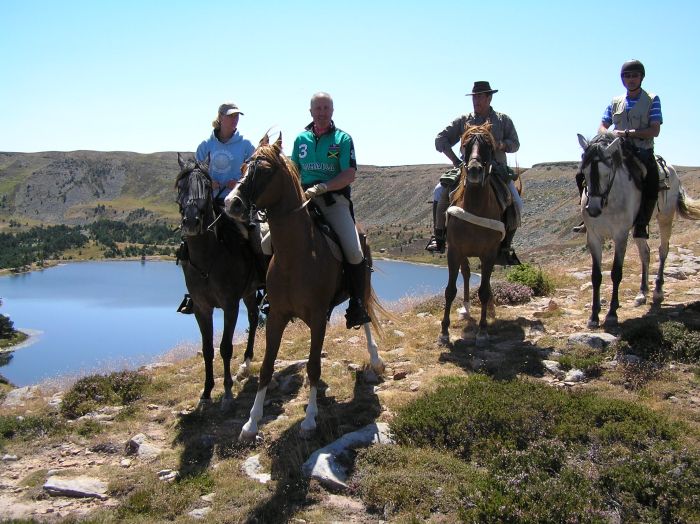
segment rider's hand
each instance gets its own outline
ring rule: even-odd
[[[305,192],[305,197],[309,200],[312,198],[322,195],[328,191],[327,185],[324,183],[319,183],[309,188]]]

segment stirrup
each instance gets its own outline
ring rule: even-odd
[[[572,232],[577,233],[586,233],[587,230],[584,222],[581,222],[580,224],[572,228]]]
[[[184,298],[178,307],[177,312],[184,314],[192,314],[194,305],[192,300],[189,294],[185,294]]]
[[[256,300],[259,312],[266,316],[269,316],[270,306],[267,294],[264,290],[258,290],[256,294]]]
[[[345,314],[346,322],[346,329],[359,328],[365,324],[371,322],[371,318],[366,311],[361,301],[351,299]]]
[[[432,253],[436,253],[445,254],[445,243],[444,239],[439,239],[433,235],[424,249]]]
[[[635,225],[634,227],[633,234],[633,238],[636,238],[649,239],[648,227],[645,224],[644,226],[640,225]]]

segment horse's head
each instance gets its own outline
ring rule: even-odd
[[[254,153],[242,166],[242,176],[237,186],[228,195],[225,199],[225,210],[228,215],[237,220],[246,222],[249,218],[250,212],[255,209],[266,210],[269,216],[280,204],[285,194],[285,188],[290,186],[284,181],[291,181],[300,202],[303,195],[295,167],[282,153],[282,135],[271,145],[267,133],[260,142]]]
[[[202,234],[206,228],[213,220],[212,187],[212,181],[208,173],[208,162],[199,162],[192,158],[186,159],[178,152],[178,163],[180,167],[180,172],[176,180],[177,198],[181,216],[181,229],[183,236],[193,236]]]
[[[613,186],[616,173],[623,165],[623,154],[620,139],[609,132],[597,135],[588,142],[582,135],[578,134],[579,143],[583,149],[582,159],[579,169],[584,175],[587,189],[587,197],[586,212],[592,217],[598,217],[607,203],[609,194]]]
[[[486,124],[467,127],[462,135],[460,148],[463,157],[466,163],[466,177],[465,184],[475,184],[483,186],[489,174],[495,152],[495,141],[491,133],[491,123],[487,122]]]

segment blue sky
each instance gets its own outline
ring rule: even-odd
[[[162,151],[192,151],[211,131],[211,122],[221,101],[234,101],[245,111],[238,129],[255,143],[271,125],[282,131],[287,153],[295,135],[311,120],[308,111],[310,95],[325,90],[335,98],[335,123],[354,137],[359,164],[389,165],[447,163],[446,158],[434,150],[434,136],[457,115],[471,111],[471,99],[466,96],[475,80],[489,80],[494,90],[493,107],[512,116],[522,144],[519,153],[509,156],[510,165],[530,166],[534,163],[580,159],[576,133],[592,136],[611,97],[624,92],[619,77],[620,64],[630,58],[642,59],[648,72],[643,87],[661,96],[664,124],[655,149],[672,164],[700,166],[700,107],[693,93],[700,76],[700,46],[693,41],[700,18],[696,1],[539,2],[502,0],[498,2],[436,1],[269,2],[149,0],[91,1],[4,0],[1,5],[0,49],[3,73],[0,83],[0,151],[90,150],[151,152]]]

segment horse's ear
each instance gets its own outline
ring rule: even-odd
[[[278,138],[275,142],[273,147],[278,151],[276,152],[281,152],[282,150],[282,134],[281,131]]]
[[[260,141],[258,147],[265,146],[269,145],[269,136],[267,132]]]
[[[587,140],[581,134],[577,134],[578,139],[579,143],[582,148],[582,149],[586,150],[589,144]]]
[[[186,162],[184,158],[182,156],[178,151],[177,156],[178,163],[181,169],[184,169]]]

